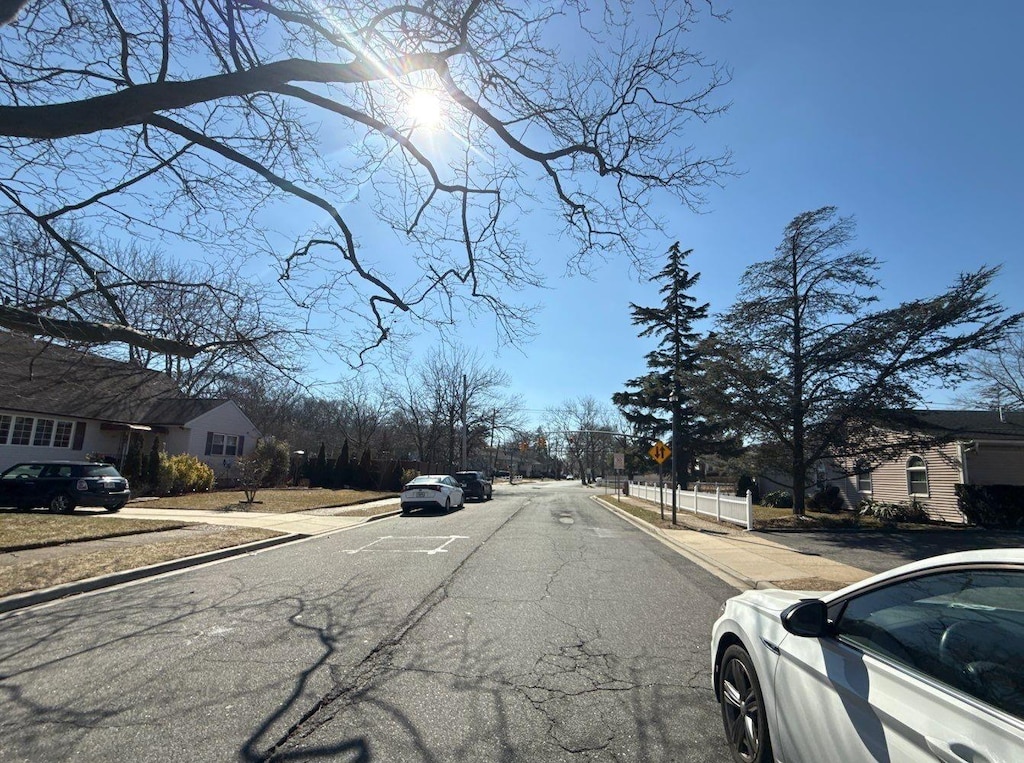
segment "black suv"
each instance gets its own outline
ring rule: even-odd
[[[128,480],[121,475],[114,466],[102,463],[67,461],[27,462],[16,464],[0,474],[0,506],[9,506],[25,509],[42,506],[53,512],[70,513],[78,506],[89,507],[101,507],[110,512],[116,512],[126,504],[130,497]]]
[[[489,500],[492,498],[493,490],[492,484],[490,480],[486,478],[482,472],[474,471],[456,472],[453,476],[462,486],[464,491],[465,497],[473,497],[480,501]]]

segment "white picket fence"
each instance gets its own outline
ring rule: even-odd
[[[749,490],[745,498],[721,494],[720,489],[716,487],[715,493],[701,492],[697,486],[690,490],[677,489],[676,494],[677,510],[683,510],[740,525],[749,530],[753,529],[753,520],[752,497]],[[661,488],[656,484],[629,482],[629,495],[660,505],[663,499],[665,507],[670,507],[672,503],[672,489],[668,486]]]

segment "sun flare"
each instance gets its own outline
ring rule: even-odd
[[[430,129],[436,129],[442,124],[443,118],[441,103],[436,95],[428,91],[416,90],[410,94],[407,104],[407,111],[415,126]]]

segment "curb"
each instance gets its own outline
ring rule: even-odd
[[[694,550],[677,542],[658,528],[643,521],[605,501],[599,496],[589,496],[593,500],[658,540],[674,549],[682,555],[705,569],[712,572],[721,579],[739,589],[752,589],[762,587],[772,587],[764,581],[755,581],[721,564],[717,561],[700,552]]]
[[[288,533],[280,536],[237,546],[232,546],[214,551],[167,561],[156,564],[109,574],[0,598],[0,615],[14,611],[72,596],[184,569],[233,557],[256,552],[293,542],[313,538],[319,536],[294,533]],[[360,524],[350,526],[355,527],[377,520],[397,515],[398,510],[368,517]]]

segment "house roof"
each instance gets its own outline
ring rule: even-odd
[[[0,407],[13,410],[124,423],[147,424],[182,424],[222,404],[224,400],[189,399],[176,386],[170,378],[158,372],[63,346],[36,341],[24,335],[0,330]]]
[[[912,412],[927,425],[955,435],[957,439],[1000,440],[1024,440],[1024,411],[977,411],[955,410],[941,411],[917,410]]]

